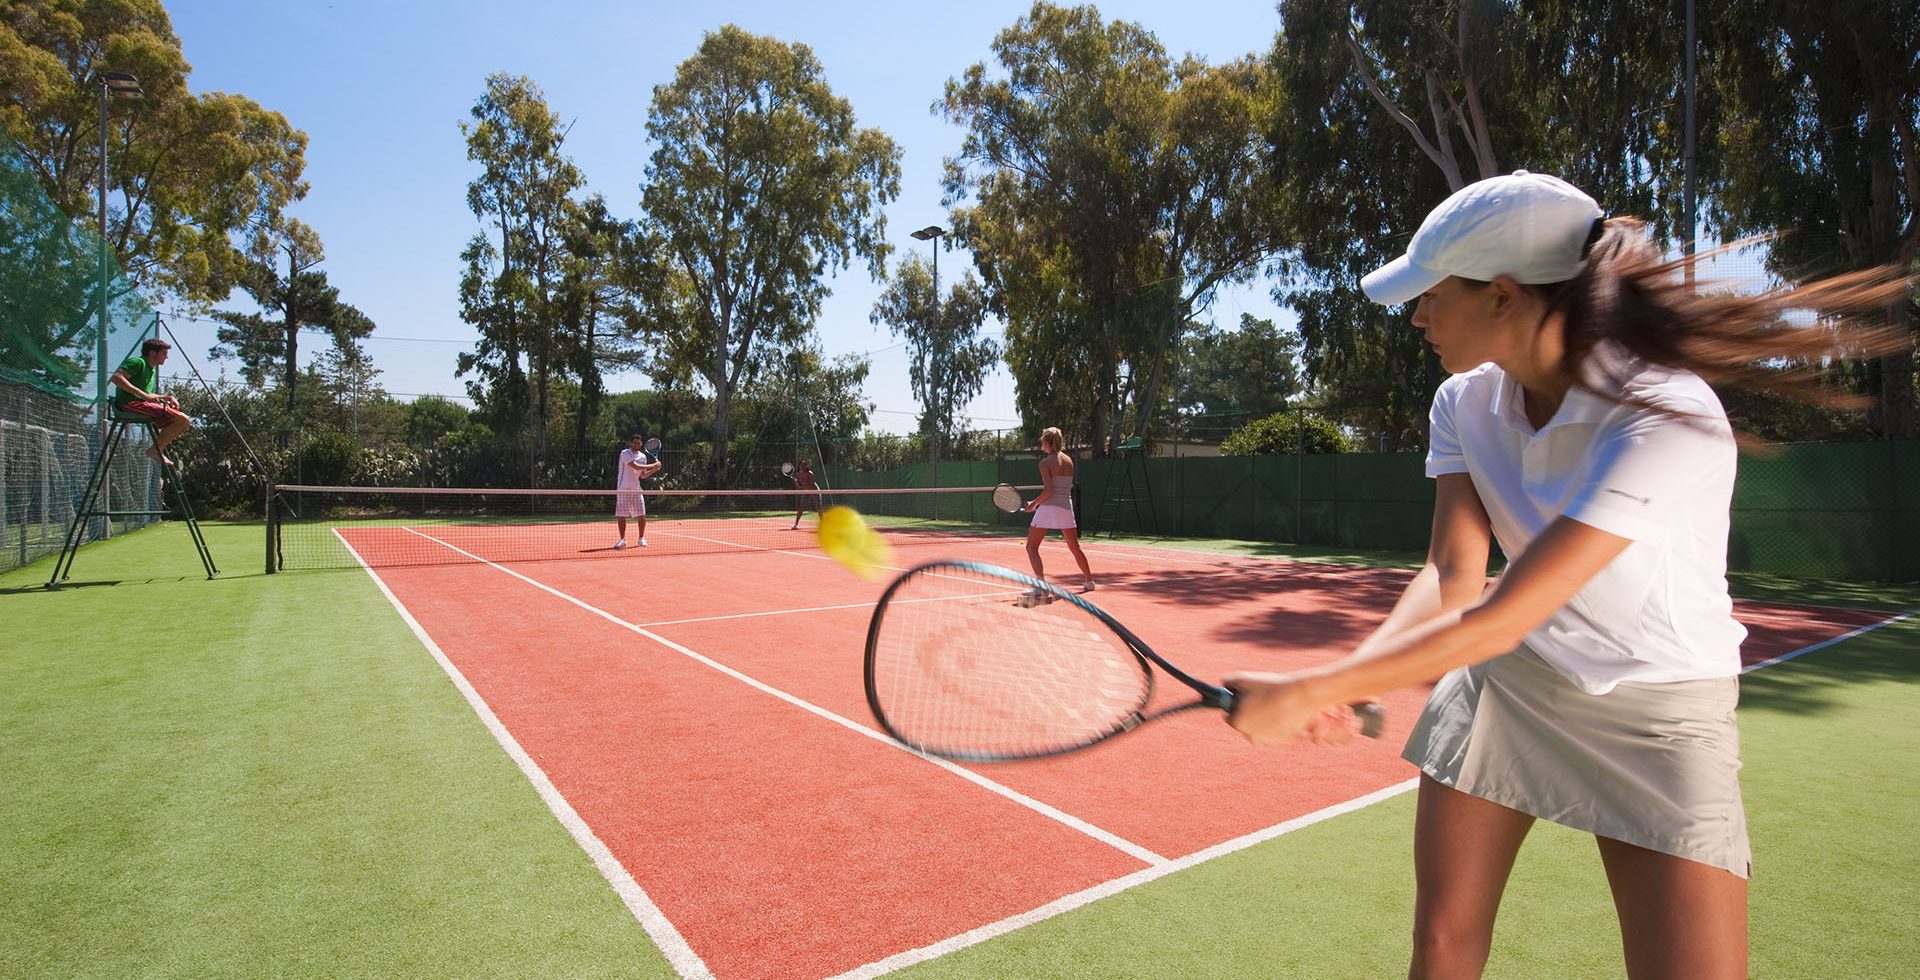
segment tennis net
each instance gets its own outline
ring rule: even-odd
[[[842,504],[858,511],[896,547],[1024,532],[1025,514],[1006,515],[991,504],[991,487],[839,490],[802,493],[788,490],[729,491],[645,490],[646,548],[640,548],[634,526],[622,538],[616,530],[616,507],[627,494],[614,491],[400,488],[276,485],[267,523],[267,570],[517,562],[785,550],[817,550],[817,520],[820,510]]]

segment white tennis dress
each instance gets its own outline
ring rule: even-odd
[[[1031,527],[1049,529],[1078,528],[1071,503],[1074,478],[1072,474],[1054,475],[1048,501],[1034,509]]]

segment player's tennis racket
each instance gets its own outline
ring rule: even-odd
[[[1024,501],[1020,493],[1012,486],[1002,482],[996,486],[992,492],[992,500],[996,507],[1007,513],[1018,513],[1024,509]]]
[[[657,437],[650,437],[643,445],[643,451],[647,454],[649,462],[660,462],[660,454],[662,446],[661,440]]]
[[[781,474],[791,480],[795,471],[794,463],[789,462],[782,462],[780,468]]]
[[[961,761],[992,762],[1042,758],[1085,748],[1159,718],[1197,708],[1233,709],[1234,692],[1196,679],[1170,664],[1111,616],[1080,597],[1011,570],[974,562],[934,561],[910,569],[886,588],[870,622],[865,657],[865,690],[874,717],[888,734],[916,751]],[[1154,690],[1156,668],[1196,692],[1198,699],[1147,713]],[[1379,737],[1385,712],[1375,703],[1354,706],[1362,734]]]

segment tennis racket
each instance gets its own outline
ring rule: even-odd
[[[1018,513],[1024,509],[1025,503],[1020,493],[1012,486],[1004,482],[995,487],[992,493],[992,500],[996,507],[1007,513]]]
[[[865,687],[871,713],[889,735],[916,751],[959,761],[992,762],[1043,758],[1083,749],[1166,716],[1200,708],[1232,711],[1234,692],[1199,680],[1170,664],[1107,613],[1078,596],[1012,570],[974,562],[934,561],[914,567],[893,581],[882,595],[870,624],[865,655]],[[1194,691],[1198,699],[1148,712],[1155,684],[1155,668]],[[1379,737],[1385,712],[1375,703],[1354,706],[1362,735]]]
[[[781,474],[791,480],[795,471],[794,463],[788,462],[782,462],[780,468]]]

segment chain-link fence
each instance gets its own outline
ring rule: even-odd
[[[61,212],[43,192],[30,166],[5,138],[0,135],[0,570],[21,565],[61,550],[103,438],[100,408],[111,393],[107,380],[121,360],[134,353],[157,321],[92,227]],[[157,511],[158,471],[136,446],[123,445],[108,474],[100,510]],[[82,542],[149,524],[150,515],[92,520],[77,528]]]

